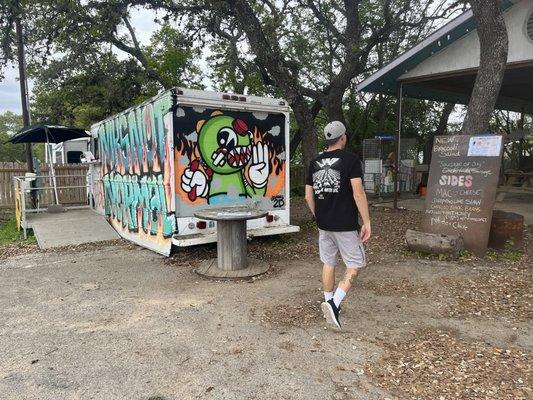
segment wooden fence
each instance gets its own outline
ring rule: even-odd
[[[87,198],[86,177],[88,166],[81,164],[65,164],[55,166],[56,181],[58,187],[67,187],[69,188],[58,189],[59,202],[64,205],[87,204]],[[26,163],[0,162],[0,208],[8,208],[15,207],[15,197],[13,179],[16,176],[23,176],[27,171]],[[54,199],[53,190],[48,189],[46,190],[38,190],[40,208],[54,203]],[[48,178],[41,178],[36,181],[37,188],[52,188]],[[49,167],[43,165],[41,169],[40,176],[48,176]],[[82,186],[77,189],[76,186]]]

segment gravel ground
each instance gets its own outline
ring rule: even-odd
[[[368,366],[368,373],[379,387],[406,398],[430,400],[435,399],[496,399],[507,400],[530,399],[533,394],[531,389],[533,385],[530,352],[516,347],[500,348],[479,341],[463,340],[457,337],[456,333],[437,329],[422,329],[411,335],[407,340],[400,343],[387,344],[387,354],[376,363]]]
[[[53,251],[39,251],[34,247],[16,248],[9,246],[0,249],[0,348],[0,391],[9,399],[272,399],[531,399],[531,360],[531,271],[533,256],[533,228],[527,227],[522,251],[490,255],[484,259],[467,256],[455,261],[423,257],[405,251],[402,232],[418,224],[420,215],[412,211],[372,210],[374,236],[367,247],[371,263],[361,273],[343,305],[341,334],[325,328],[319,309],[322,297],[315,228],[301,199],[293,202],[293,220],[302,226],[301,233],[274,238],[254,239],[250,245],[252,255],[272,262],[270,273],[249,281],[219,282],[197,277],[192,270],[203,260],[215,256],[215,245],[180,250],[167,259],[122,241],[64,248]]]

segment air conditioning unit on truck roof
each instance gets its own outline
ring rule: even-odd
[[[177,88],[164,92],[138,106],[129,109],[91,126],[96,162],[90,164],[89,183],[91,201],[97,211],[104,215],[122,237],[167,256],[173,246],[188,246],[216,241],[216,222],[198,220],[193,213],[206,208],[246,204],[269,212],[266,218],[248,221],[248,236],[264,236],[298,231],[298,227],[290,225],[289,166],[289,108],[284,100]]]

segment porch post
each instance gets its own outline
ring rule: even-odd
[[[399,168],[401,160],[400,154],[401,146],[401,138],[402,116],[402,105],[403,89],[403,85],[404,84],[400,83],[398,88],[397,95],[397,122],[396,145],[396,158],[393,177],[394,183],[394,196],[393,207],[396,211],[397,208],[399,184],[398,176],[399,174]]]

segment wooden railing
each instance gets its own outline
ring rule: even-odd
[[[57,177],[57,186],[63,188],[58,190],[59,203],[65,205],[87,204],[86,174],[89,167],[82,164],[64,164],[55,166],[55,173]],[[17,176],[24,176],[27,171],[25,163],[0,162],[0,208],[8,208],[15,207],[15,192],[13,178]],[[54,203],[53,190],[38,190],[40,207],[46,206]],[[38,187],[43,189],[52,187],[49,180],[44,178],[40,178],[35,182]],[[43,165],[38,175],[44,176],[48,176],[48,167]]]

